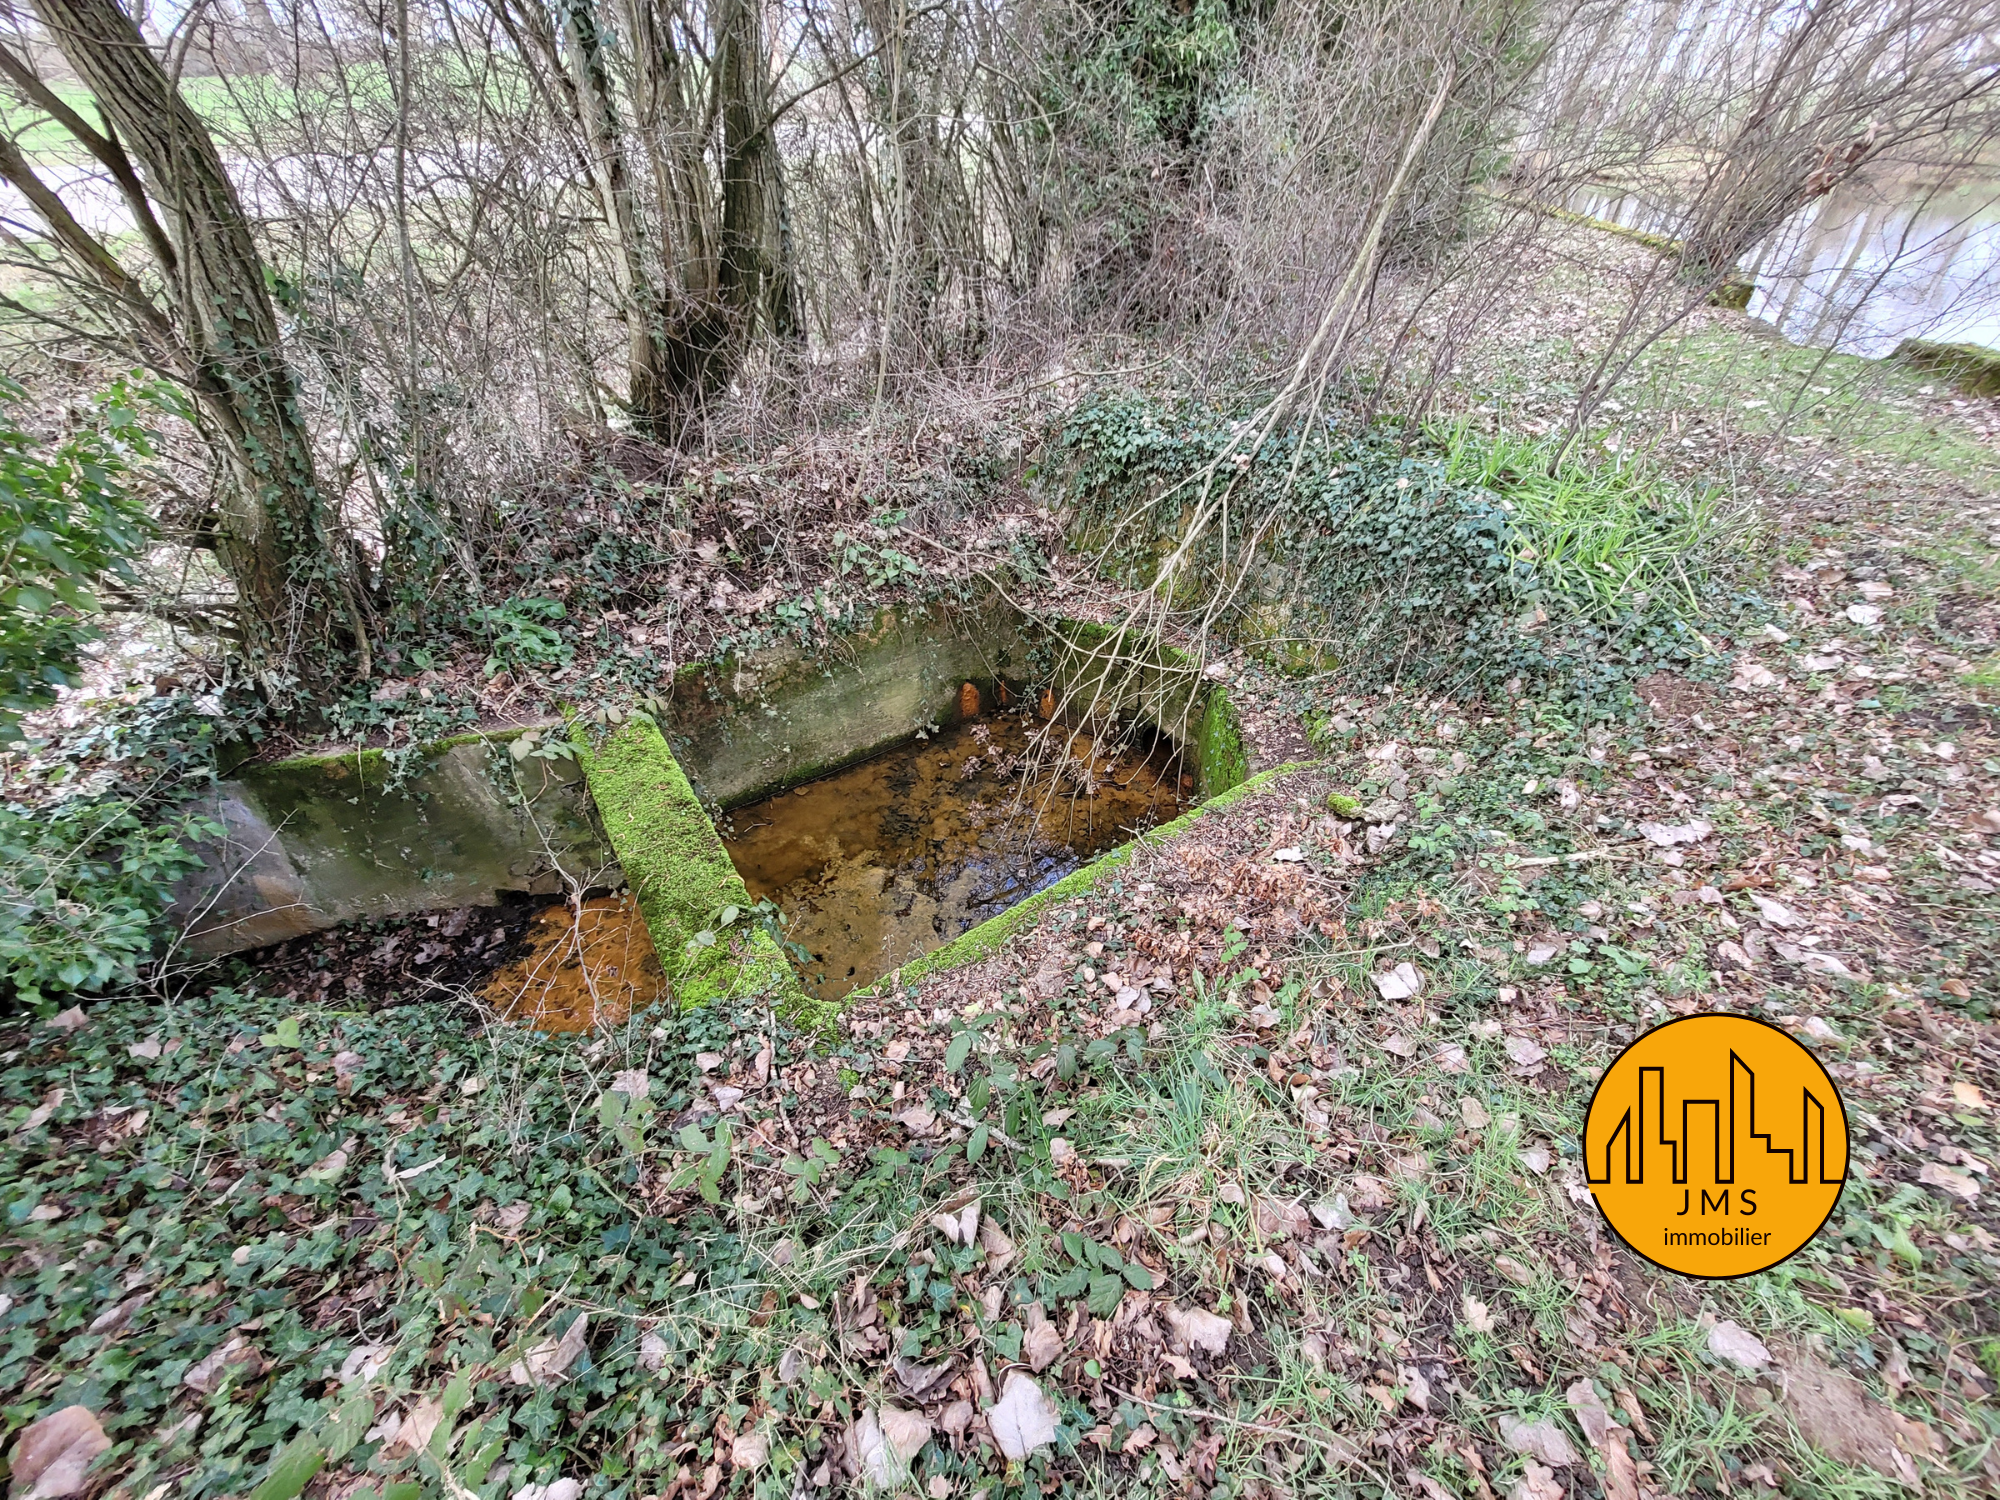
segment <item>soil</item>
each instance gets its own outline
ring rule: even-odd
[[[345,999],[372,1010],[478,990],[518,953],[547,897],[521,895],[505,897],[496,905],[466,907],[378,921],[347,924],[220,960],[197,976],[201,989],[253,980],[261,991],[289,1001],[335,1003]]]

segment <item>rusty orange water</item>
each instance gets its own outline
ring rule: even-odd
[[[1192,790],[1171,742],[1136,748],[1057,723],[1046,727],[1022,713],[997,713],[912,741],[863,764],[732,812],[721,827],[726,847],[754,898],[771,898],[788,917],[787,937],[811,956],[799,965],[804,984],[820,997],[836,998],[929,951],[1068,874],[1088,859],[1177,814]]]
[[[550,1032],[582,1032],[601,1024],[615,1024],[665,997],[665,978],[637,904],[629,892],[585,900],[579,913],[567,904],[555,904],[538,913],[524,939],[525,951],[497,972],[484,990],[487,1001],[507,1019]]]

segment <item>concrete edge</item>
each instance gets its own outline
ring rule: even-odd
[[[1252,776],[1174,819],[1101,856],[1030,897],[869,986],[849,993],[842,1003],[885,992],[887,988],[958,969],[992,955],[1011,937],[1040,918],[1050,907],[1092,889],[1123,867],[1143,844],[1163,842],[1179,836],[1208,814],[1221,812],[1282,777],[1323,764],[1320,760],[1292,761]]]

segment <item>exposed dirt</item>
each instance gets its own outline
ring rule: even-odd
[[[340,1002],[376,1009],[476,990],[516,954],[546,897],[510,896],[493,906],[472,906],[393,919],[344,925],[224,959],[193,976],[202,987],[254,980],[262,992],[293,1002]]]

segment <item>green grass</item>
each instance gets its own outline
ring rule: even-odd
[[[1502,433],[1482,436],[1463,420],[1441,435],[1453,480],[1480,484],[1502,496],[1516,524],[1515,558],[1532,565],[1545,587],[1588,615],[1613,623],[1657,604],[1692,617],[1700,612],[1704,593],[1747,545],[1751,530],[1749,511],[1719,485],[1695,486],[1671,481],[1639,459],[1584,462],[1556,438],[1535,439]]]
[[[1830,445],[1926,466],[1987,492],[2000,491],[2000,455],[1959,416],[1938,414],[1931,396],[1953,394],[1946,379],[1891,360],[1874,360],[1794,345],[1774,336],[1758,337],[1743,327],[1720,325],[1654,347],[1633,370],[1627,403],[1664,410],[1691,405],[1716,412],[1742,432],[1759,435],[1780,432],[1803,446]]]

